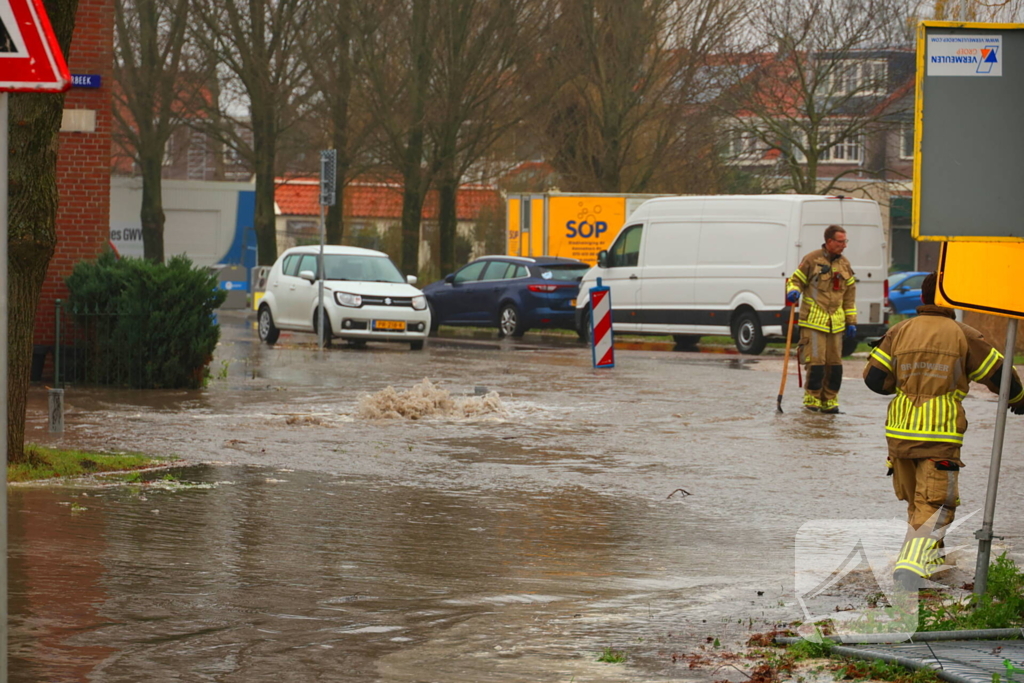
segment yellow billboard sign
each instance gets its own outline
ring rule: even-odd
[[[626,216],[626,198],[622,196],[551,196],[548,200],[548,255],[579,260],[596,265],[598,252],[607,249],[625,222]]]
[[[942,245],[938,271],[939,277],[935,303],[945,306],[1016,318],[1024,318],[1024,289],[1021,285],[1021,275],[1024,271],[1024,243],[948,242]]]

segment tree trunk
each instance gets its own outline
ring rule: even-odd
[[[56,165],[59,133],[64,101],[64,94],[13,94],[9,96],[10,110],[9,144],[8,275],[8,415],[7,450],[9,463],[24,462],[25,416],[32,355],[34,323],[43,282],[56,244],[56,214],[57,208]],[[45,5],[63,53],[68,54],[77,10],[77,0],[46,0]]]
[[[335,190],[336,201],[334,206],[328,207],[326,218],[325,239],[328,244],[342,245],[344,233],[344,199],[343,194],[350,169],[348,153],[349,108],[352,86],[351,36],[349,30],[351,18],[351,2],[347,0],[339,0],[336,10],[340,19],[337,25],[338,37],[337,90],[332,109],[333,119],[333,145],[337,155],[337,166]]]
[[[457,201],[458,181],[453,171],[448,170],[442,177],[438,187],[439,197],[439,235],[440,257],[440,274],[445,274],[454,272],[456,268],[455,257],[455,247],[457,228]]]
[[[415,172],[408,171],[404,174],[404,182],[401,230],[402,241],[401,254],[401,267],[404,275],[418,275],[419,267],[419,260],[420,226],[425,193],[421,190],[422,178],[422,170],[417,164]]]
[[[339,116],[336,109],[336,114],[333,144],[337,154],[337,167],[335,177],[335,204],[329,207],[326,214],[325,239],[327,244],[341,245],[344,234],[344,190],[349,172],[349,165],[346,153],[348,141],[347,126],[347,102],[345,108],[345,114]]]
[[[162,160],[158,155],[140,154],[140,162],[143,183],[142,202],[140,215],[144,248],[144,258],[159,263],[164,263],[164,237],[165,215],[162,204]]]
[[[276,215],[274,210],[275,200],[275,174],[276,136],[273,131],[273,114],[259,116],[253,112],[254,152],[254,168],[256,177],[254,227],[257,236],[258,258],[259,265],[272,265],[277,259]]]
[[[419,237],[422,212],[426,189],[423,166],[425,133],[425,114],[430,62],[430,46],[427,39],[428,31],[429,0],[414,0],[412,14],[413,35],[412,40],[412,57],[414,64],[410,96],[411,124],[408,135],[403,171],[404,189],[401,231],[402,235],[402,249],[401,266],[406,275],[419,275]]]

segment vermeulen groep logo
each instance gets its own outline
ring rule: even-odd
[[[998,55],[999,47],[994,45],[988,45],[981,49],[981,57],[978,63],[976,73],[990,73],[995,65],[998,64]]]

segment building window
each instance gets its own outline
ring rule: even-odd
[[[863,148],[861,135],[853,138],[845,140],[823,151],[819,156],[819,163],[823,162],[838,163],[858,163],[862,161],[863,157]]]
[[[162,161],[162,166],[171,166],[174,162],[175,151],[174,134],[172,134],[166,139]]]
[[[864,61],[848,59],[838,61],[827,80],[828,94],[833,95],[882,95],[886,93],[887,87],[887,63],[883,60]]]
[[[820,152],[818,156],[818,163],[832,163],[855,164],[861,163],[864,158],[864,141],[862,135],[856,135],[842,140]],[[837,137],[826,131],[818,131],[823,144],[828,142],[829,137]],[[806,162],[806,156],[797,148],[795,155],[798,161],[802,163]],[[805,132],[802,136],[804,146],[807,145]]]
[[[900,136],[900,159],[912,159],[914,156],[914,127],[912,123],[905,123],[901,125]]]
[[[746,161],[754,161],[761,160],[767,151],[767,146],[756,136],[748,132],[736,132],[729,140],[727,153],[730,159]]]

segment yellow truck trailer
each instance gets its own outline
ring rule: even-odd
[[[507,254],[517,256],[553,256],[577,259],[595,266],[599,250],[608,248],[632,211],[649,199],[665,195],[647,194],[549,193],[511,194],[507,195]]]

